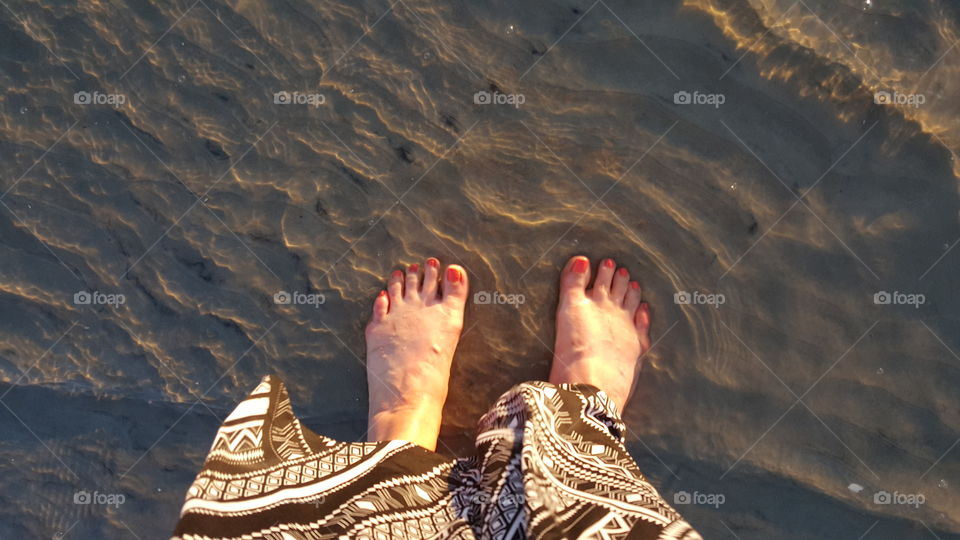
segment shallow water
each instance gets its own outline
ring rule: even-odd
[[[474,291],[524,296],[522,305],[470,303],[440,445],[447,454],[468,452],[475,419],[497,395],[519,381],[547,376],[558,271],[570,255],[613,256],[639,277],[654,311],[654,348],[628,411],[630,449],[653,482],[707,538],[960,538],[960,323],[958,194],[960,9],[954,2],[709,0],[527,4],[507,2],[188,2],[9,2],[0,15],[0,144],[4,165],[0,214],[0,378],[0,538],[163,538],[170,532],[183,497],[223,416],[267,372],[280,374],[306,424],[329,436],[358,440],[364,435],[366,390],[362,333],[372,298],[391,269],[432,256],[467,267]],[[323,295],[323,304],[277,305],[278,291]],[[122,500],[123,504],[74,504],[80,490]],[[80,290],[101,292],[87,305],[74,302]],[[676,303],[682,293],[721,305]],[[505,103],[475,103],[480,90]],[[274,103],[281,91],[303,103]]]

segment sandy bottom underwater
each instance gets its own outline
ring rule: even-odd
[[[654,347],[627,412],[630,450],[652,481],[707,538],[776,539],[872,538],[960,538],[960,318],[957,173],[960,144],[960,5],[946,1],[580,0],[547,3],[400,1],[67,2],[13,0],[0,13],[0,153],[3,165],[0,238],[0,538],[164,538],[171,532],[180,504],[221,420],[266,372],[287,382],[296,411],[318,432],[347,440],[363,437],[367,410],[362,331],[374,296],[392,269],[432,256],[466,266],[475,292],[523,297],[522,304],[469,304],[440,446],[451,455],[470,451],[475,420],[498,395],[519,381],[546,377],[550,361],[558,269],[572,255],[613,256],[639,277],[654,313]],[[74,504],[81,491],[123,496],[123,505]],[[323,303],[275,304],[278,292],[323,295]]]

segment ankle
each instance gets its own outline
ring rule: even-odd
[[[580,357],[574,360],[563,361],[555,358],[552,364],[549,382],[553,384],[587,384],[595,387],[604,392],[616,405],[618,410],[622,412],[629,398],[636,375],[636,369],[632,370],[628,373],[601,358]]]
[[[421,403],[401,405],[378,410],[371,409],[368,421],[369,428],[367,437],[369,441],[401,440],[412,442],[430,450],[435,450],[442,420],[442,403],[437,403],[425,401]]]

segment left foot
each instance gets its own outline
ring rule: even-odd
[[[369,420],[368,441],[406,440],[431,450],[435,450],[440,428],[442,410],[447,394],[450,369],[462,327],[468,288],[465,271],[459,266],[450,264],[442,274],[438,259],[429,258],[422,269],[414,263],[404,272],[396,270],[388,280],[387,290],[381,292],[374,302],[372,317],[366,328],[367,366],[369,393]]]

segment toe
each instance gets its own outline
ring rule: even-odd
[[[373,322],[379,322],[385,316],[386,316],[389,310],[389,300],[386,290],[381,290],[374,302],[373,309]]]
[[[443,303],[457,307],[461,307],[466,303],[468,288],[466,271],[458,265],[449,265],[444,273],[442,287],[443,285]]]
[[[388,289],[389,300],[391,304],[397,303],[403,299],[403,292],[404,276],[403,272],[399,270],[395,270],[388,280],[387,291]]]
[[[424,269],[424,274],[421,292],[423,299],[432,299],[436,298],[438,289],[438,281],[440,270],[439,271],[440,265],[438,259],[432,257],[427,259]]]
[[[637,329],[638,335],[641,345],[641,354],[645,353],[650,348],[649,329],[651,320],[649,306],[646,302],[642,302],[639,307],[635,315],[635,325]]]
[[[419,275],[419,265],[415,263],[409,266],[406,273],[405,282],[405,298],[408,300],[412,300],[419,297],[419,284],[420,280]]]
[[[613,277],[615,272],[616,264],[614,260],[607,258],[602,261],[598,268],[597,275],[591,290],[594,298],[599,299],[604,298],[609,296]]]
[[[590,262],[588,258],[583,256],[575,256],[569,260],[561,275],[561,294],[569,294],[583,296],[590,278]]]
[[[629,284],[629,271],[625,268],[621,266],[616,272],[613,278],[613,285],[612,283],[610,298],[617,305],[621,305],[625,297]]]
[[[639,283],[635,281],[629,281],[628,288],[624,300],[624,308],[630,313],[635,313],[640,304],[641,296],[641,289]]]

